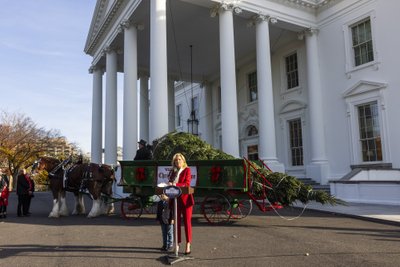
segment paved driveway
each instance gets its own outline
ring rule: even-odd
[[[272,212],[266,213],[254,212],[249,217],[226,226],[209,226],[200,215],[195,213],[193,220],[194,229],[192,250],[193,260],[177,263],[182,266],[363,266],[397,266],[400,261],[400,231],[398,227],[307,210],[299,219],[289,220],[280,217]],[[158,249],[161,245],[161,232],[152,214],[135,221],[127,221],[120,218],[119,211],[114,215],[89,219],[83,216],[72,216],[56,219],[47,217],[51,207],[51,197],[49,193],[37,193],[32,203],[32,217],[16,217],[15,205],[16,201],[15,193],[12,194],[8,218],[0,222],[1,237],[0,242],[0,266],[75,266],[162,266],[167,264],[163,254]],[[300,210],[296,209],[282,210],[282,216],[293,217],[299,214]]]

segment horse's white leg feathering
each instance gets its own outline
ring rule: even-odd
[[[97,200],[93,200],[93,203],[92,208],[90,212],[87,217],[89,218],[98,217],[96,216],[100,215],[101,211],[101,200],[99,199],[95,199]]]
[[[83,197],[85,196],[82,194],[78,194],[78,199],[79,205],[78,214],[85,214],[86,212],[84,201]]]
[[[75,205],[74,210],[72,214],[75,215],[85,214],[85,208],[83,199],[83,195],[81,194],[77,194],[79,195],[75,195]]]
[[[115,212],[115,210],[114,203],[111,203],[107,204],[107,213],[105,214],[114,214]]]
[[[57,218],[61,215],[59,215],[59,209],[60,207],[59,203],[59,199],[53,199],[53,206],[52,210],[49,215],[48,217],[51,218]]]
[[[60,201],[60,216],[68,216],[69,214],[65,196],[61,196]]]

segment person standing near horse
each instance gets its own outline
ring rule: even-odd
[[[183,218],[185,229],[186,242],[185,255],[189,255],[191,253],[192,233],[192,226],[191,222],[194,203],[194,199],[193,194],[182,194],[177,200],[177,216],[178,240],[178,246],[181,242],[181,216]],[[181,187],[189,187],[191,182],[191,171],[187,164],[184,156],[180,153],[176,153],[173,157],[172,162],[172,170],[169,179],[169,184]]]
[[[25,216],[29,216],[28,205],[29,200],[30,196],[32,193],[31,188],[31,184],[29,178],[26,173],[26,169],[21,169],[19,172],[17,179],[17,187],[16,192],[18,196],[17,215],[18,217]]]
[[[31,201],[34,196],[35,187],[35,183],[31,176],[29,175],[27,175],[28,180],[29,178],[30,190],[28,191],[33,192],[29,195],[27,203],[27,214],[30,215],[31,215],[30,210]]]
[[[9,181],[7,175],[2,173],[1,169],[0,171],[0,218],[6,218],[7,216],[7,211],[9,192]]]
[[[145,140],[141,139],[138,143],[139,145],[139,149],[138,149],[134,158],[134,160],[151,160],[152,158],[151,153],[148,149],[146,145],[147,142]]]

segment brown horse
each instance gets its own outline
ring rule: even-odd
[[[88,192],[93,200],[92,208],[87,217],[93,217],[110,212],[113,207],[103,205],[105,204],[102,200],[102,196],[112,196],[112,186],[115,181],[114,169],[108,165],[102,165],[93,163],[83,164],[73,164],[67,168],[67,165],[70,165],[70,159],[62,161],[49,157],[42,157],[37,162],[36,166],[34,166],[35,172],[46,170],[50,181],[50,186],[53,196],[53,208],[49,215],[51,217],[68,216],[68,210],[65,199],[66,191],[73,192],[75,196],[75,207],[72,214],[84,214],[85,210],[82,192]]]

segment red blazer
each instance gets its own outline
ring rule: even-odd
[[[1,197],[0,198],[0,206],[8,206],[8,202],[9,192],[8,186],[4,186],[3,188],[0,188]]]
[[[186,167],[180,174],[176,186],[183,187],[189,187],[191,182],[191,171],[189,167]],[[182,194],[180,197],[184,207],[190,207],[194,205],[194,199],[193,194]],[[176,172],[172,171],[171,175],[170,176],[170,182],[174,182],[173,181],[176,175]]]

